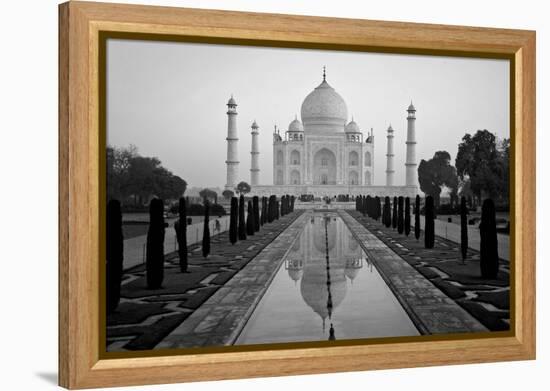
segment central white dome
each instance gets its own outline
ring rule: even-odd
[[[319,126],[324,127],[336,127],[335,131],[343,131],[346,123],[348,114],[346,104],[343,98],[324,80],[324,81],[308,95],[303,102],[301,108],[301,113],[302,121],[307,130],[308,125],[316,127]]]

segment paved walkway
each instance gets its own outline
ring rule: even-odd
[[[307,222],[309,214],[302,215],[265,248],[235,276],[209,299],[196,311],[157,345],[156,348],[183,348],[207,346],[220,346],[233,344],[242,329],[264,294],[281,265],[285,257]]]
[[[454,242],[460,244],[461,231],[460,224],[443,221],[439,219],[435,219],[434,222],[435,231],[436,235]],[[510,259],[509,255],[510,251],[509,246],[509,235],[498,233],[497,232],[499,257],[506,260]],[[478,226],[468,225],[468,243],[470,248],[479,251],[480,247],[480,234]],[[424,216],[421,216],[420,220],[422,230],[424,227]],[[414,216],[411,214],[411,224],[414,225]],[[457,216],[451,216],[456,222]],[[460,222],[460,216],[458,216],[458,222]]]
[[[355,237],[361,245],[369,258],[375,265],[379,272],[422,334],[431,334],[477,332],[489,331],[482,324],[441,291],[373,234],[361,224],[346,211],[338,211],[339,214]]]
[[[419,241],[414,236],[414,231],[409,236],[399,234],[397,230],[385,227],[381,222],[365,216],[355,211],[347,212],[400,257],[438,288],[477,319],[491,331],[504,331],[510,329],[510,279],[509,262],[501,258],[497,279],[485,279],[480,277],[480,251],[468,248],[466,261],[462,260],[459,244],[436,235],[434,248],[430,249],[424,248],[424,234],[422,230]]]
[[[127,270],[137,265],[145,263],[145,248],[147,235],[143,235],[124,240],[124,270]],[[166,228],[164,245],[165,255],[177,250],[177,241],[173,222]],[[188,245],[199,243],[202,239],[203,228],[204,224],[201,222],[187,226],[187,233]],[[229,230],[229,216],[219,217],[211,218],[209,223],[210,231],[213,235],[219,233]],[[216,218],[220,223],[220,232],[214,231]]]
[[[121,302],[115,313],[107,317],[107,351],[142,350],[153,349],[159,342],[191,315],[232,278],[301,215],[304,211],[297,211],[263,226],[256,234],[231,246],[227,232],[214,236],[211,241],[211,255],[207,258],[202,257],[201,244],[189,245],[189,273],[180,273],[177,252],[172,252],[165,257],[165,270],[163,288],[154,290],[147,289],[144,265],[140,264],[126,271],[121,289]]]

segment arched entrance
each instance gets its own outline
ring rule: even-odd
[[[314,184],[319,185],[336,185],[336,157],[334,153],[330,150],[325,147],[317,152],[314,156],[313,163],[313,180]]]

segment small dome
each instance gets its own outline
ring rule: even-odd
[[[348,133],[360,133],[360,131],[359,127],[356,122],[352,119],[345,127],[345,132]]]
[[[288,131],[297,132],[302,132],[304,131],[302,123],[296,118],[289,124],[288,129]]]
[[[412,102],[412,100],[407,110],[408,111],[416,111],[416,110]]]
[[[258,129],[259,127],[256,122],[255,119],[251,126],[252,129]]]
[[[391,125],[392,124],[390,124],[387,130],[389,132],[393,132],[394,131]]]
[[[237,106],[237,104],[233,96],[232,94],[227,104],[228,106],[231,105]]]

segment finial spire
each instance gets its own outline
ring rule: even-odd
[[[326,81],[326,66],[323,66],[323,81]]]

